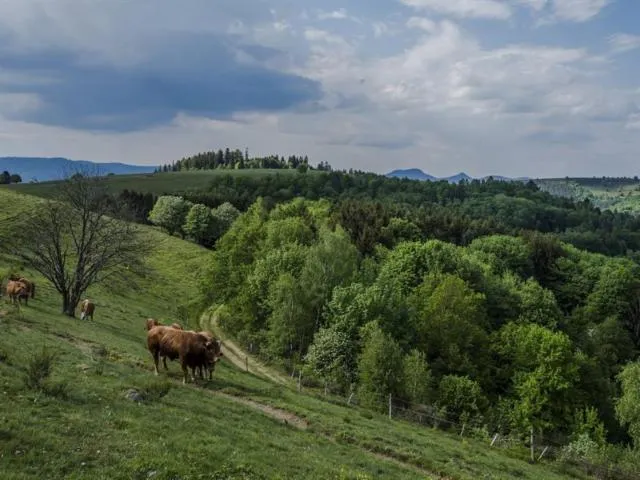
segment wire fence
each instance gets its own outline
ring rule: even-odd
[[[462,439],[472,438],[485,443],[491,448],[519,451],[519,457],[527,450],[526,456],[531,463],[547,461],[556,461],[578,468],[585,473],[598,479],[609,480],[633,480],[640,479],[640,469],[636,463],[624,469],[617,465],[614,460],[602,454],[596,461],[583,455],[579,452],[572,452],[569,438],[545,435],[531,431],[526,435],[518,435],[499,425],[491,426],[482,418],[477,416],[463,422],[448,417],[445,410],[433,405],[418,404],[390,395],[368,395],[380,406],[385,405],[386,414],[391,419],[404,421],[447,432]],[[325,389],[324,393],[306,391],[317,397],[335,403],[363,407],[362,403],[355,393],[350,393],[347,397],[332,395]],[[304,390],[300,376],[297,390]]]

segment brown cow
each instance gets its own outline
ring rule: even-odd
[[[187,382],[188,369],[191,368],[191,379],[195,383],[194,369],[200,366],[206,366],[216,362],[214,342],[206,336],[195,332],[174,329],[170,327],[160,326],[155,326],[147,333],[147,345],[154,362],[155,374],[159,376],[158,365],[160,356],[163,355],[173,360],[179,358],[183,373],[183,384]]]
[[[222,344],[220,340],[216,339],[212,333],[208,331],[200,331],[198,333],[206,337],[213,342],[214,356],[214,361],[206,365],[205,366],[209,374],[209,380],[212,380],[212,375],[215,368],[215,363],[220,360],[223,355],[221,348]],[[203,366],[198,367],[199,377],[203,380]]]
[[[95,304],[88,299],[85,299],[81,304],[81,308],[80,319],[83,320],[88,317],[91,317],[91,320],[93,320],[93,316],[95,309]]]
[[[147,331],[154,327],[155,326],[163,326],[163,324],[159,321],[152,318],[148,318],[145,323],[145,324]],[[183,330],[183,328],[180,324],[176,323],[171,323],[171,327],[175,329]]]
[[[6,287],[6,293],[10,300],[12,304],[16,304],[16,302],[21,305],[21,299],[25,299],[25,304],[28,305],[28,300],[29,296],[27,287],[24,283],[17,281],[9,280]]]
[[[145,324],[147,331],[151,330],[154,326],[165,326],[161,322],[152,318],[148,318],[145,322]],[[180,330],[183,330],[183,327],[179,323],[174,323],[169,327]],[[161,356],[165,370],[169,371],[168,370],[166,360],[166,356],[161,354]]]
[[[22,276],[13,275],[9,275],[9,280],[21,282],[22,283],[26,286],[28,295],[33,299],[35,296],[35,283]]]

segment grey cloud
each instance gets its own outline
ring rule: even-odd
[[[176,34],[164,37],[144,63],[126,67],[82,63],[74,53],[65,51],[39,52],[29,54],[0,51],[0,68],[49,80],[38,84],[10,83],[1,88],[6,92],[35,94],[42,100],[42,107],[35,110],[31,109],[16,119],[79,129],[99,129],[117,131],[141,129],[168,122],[179,112],[225,119],[235,112],[248,111],[280,111],[320,99],[322,95],[320,84],[306,78],[269,69],[256,64],[245,64],[238,62],[233,53],[234,42],[228,37],[210,34]],[[259,46],[241,45],[242,49],[260,57],[279,55],[277,51]]]

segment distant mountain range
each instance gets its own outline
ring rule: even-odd
[[[22,178],[23,182],[58,180],[77,171],[87,170],[93,173],[96,172],[101,175],[114,174],[130,174],[151,173],[155,170],[156,166],[149,166],[131,165],[120,163],[101,163],[82,160],[71,160],[66,158],[54,157],[50,158],[32,157],[0,157],[0,172],[7,170],[12,174],[19,174]]]
[[[445,181],[456,184],[463,180],[470,181],[475,179],[463,172],[447,177],[435,177],[422,171],[421,169],[414,168],[412,169],[404,169],[394,170],[386,174],[387,177],[404,178],[426,181]],[[502,181],[524,181],[528,180],[528,177],[511,178],[497,175],[492,175],[479,178],[477,180],[486,180],[491,177],[495,180]]]

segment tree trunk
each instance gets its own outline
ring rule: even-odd
[[[80,294],[74,293],[63,293],[63,314],[73,318],[75,317],[75,311],[78,304],[80,300]]]
[[[63,291],[62,295],[63,299],[63,303],[62,312],[63,314],[72,317],[76,316],[75,315],[75,304],[72,303],[70,297],[69,293]]]

